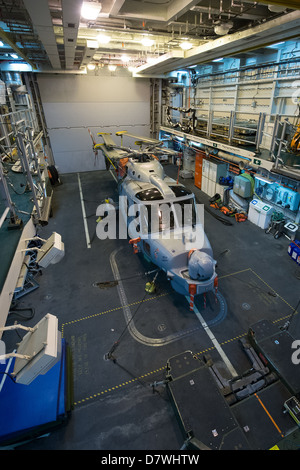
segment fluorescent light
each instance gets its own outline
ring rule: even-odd
[[[81,14],[82,17],[88,20],[96,20],[100,12],[101,8],[101,3],[95,2],[90,2],[84,1],[82,5]]]
[[[124,55],[121,56],[121,58],[122,62],[126,63],[127,62],[130,60],[128,56],[124,54]]]
[[[94,70],[96,66],[94,66],[96,65],[91,63],[87,65],[88,70]]]
[[[109,71],[113,71],[112,72],[116,70],[117,66],[116,68],[116,65],[110,64],[108,66]]]
[[[19,58],[17,54],[13,53],[9,55],[11,56],[11,57],[15,59],[18,59]]]
[[[203,148],[204,146],[203,144],[198,142],[192,141],[190,141],[190,144],[195,146],[199,148]]]
[[[213,62],[219,62],[225,60],[222,58],[217,58],[219,59],[214,59]]]
[[[87,40],[87,47],[89,48],[98,49],[98,41],[94,40]]]
[[[98,37],[97,35],[97,41],[102,44],[106,44],[110,42],[111,38],[111,37],[101,34],[100,33]]]
[[[0,42],[0,47],[3,47],[4,45],[4,44],[1,40]]]
[[[276,181],[272,181],[268,179],[265,177],[259,175],[255,175],[255,179],[257,179],[268,184],[272,184]]]
[[[31,66],[29,64],[20,62],[13,62],[15,63],[10,63],[8,67],[8,70],[11,71],[27,72],[27,71],[31,72],[33,70]]]
[[[146,47],[149,47],[153,45],[155,41],[152,39],[148,37],[144,37],[141,41],[142,45]]]
[[[193,46],[190,42],[186,41],[185,41],[181,43],[180,46],[183,50],[188,50],[192,48]]]

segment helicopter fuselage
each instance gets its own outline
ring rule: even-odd
[[[217,277],[212,248],[204,231],[203,222],[199,213],[199,207],[196,203],[194,194],[182,185],[166,175],[162,166],[156,158],[150,159],[145,157],[144,159],[129,158],[126,164],[125,173],[119,183],[119,191],[120,199],[119,208],[120,214],[126,221],[129,236],[136,252],[140,252],[149,260],[165,272],[175,291],[183,295],[202,294],[216,289]]]

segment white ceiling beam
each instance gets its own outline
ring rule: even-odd
[[[199,3],[199,0],[192,0],[194,1],[186,0],[173,0],[173,1],[167,8],[167,17],[166,21],[171,21],[175,20],[181,16],[189,10],[194,6]]]
[[[174,70],[172,64],[178,60],[184,58],[184,51],[180,49],[175,49],[162,55],[157,59],[155,60],[155,64],[152,65],[147,63],[137,68],[132,76],[144,76],[144,74],[148,74],[155,70],[155,74],[160,73],[158,69],[162,69],[170,67],[170,70]]]
[[[62,0],[62,6],[63,28],[64,39],[65,53],[65,69],[74,69],[74,62],[78,32],[80,22],[81,10],[83,0]]]
[[[126,0],[123,10],[118,16],[127,19],[138,19],[146,21],[154,21],[168,23],[166,22],[172,21],[178,17],[179,17],[189,10],[199,2],[199,0],[173,0],[169,5],[162,3],[163,4],[158,3],[154,5],[150,3],[133,0]]]
[[[119,12],[125,1],[126,0],[113,0],[111,3],[109,8],[108,11],[109,16],[116,16],[120,13]]]
[[[174,56],[171,61],[167,53],[161,56],[159,61],[153,64],[148,64],[138,68],[135,74],[141,76],[152,73],[153,75],[170,72],[180,68],[188,67],[192,65],[209,62],[220,57],[233,56],[240,53],[271,44],[275,42],[288,40],[298,36],[299,38],[300,24],[300,11],[295,11],[245,31],[235,33],[228,35],[222,37],[185,52],[182,59]]]
[[[48,4],[48,0],[23,0],[24,5],[27,10],[32,22],[33,26],[39,37],[39,38],[43,45],[53,68],[56,69],[60,69],[61,65],[57,48],[55,35],[53,29],[52,20]]]

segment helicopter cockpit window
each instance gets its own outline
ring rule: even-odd
[[[152,233],[161,232],[167,230],[172,230],[175,228],[194,227],[196,223],[196,210],[194,200],[194,198],[190,198],[182,201],[177,201],[174,203],[161,203],[157,205],[146,205],[147,213],[148,233],[154,232]]]
[[[163,196],[161,192],[156,188],[149,188],[151,189],[144,190],[139,192],[135,195],[137,199],[142,200],[140,201],[145,201],[162,200],[163,198]]]
[[[140,154],[134,155],[133,160],[136,162],[143,163],[148,162],[152,160],[152,157],[150,155],[146,154],[142,153],[144,154]]]
[[[178,224],[179,227],[185,227],[183,226],[190,227],[194,227],[196,223],[196,210],[194,200],[194,198],[192,198],[182,201],[178,201],[175,203],[175,207]]]
[[[146,205],[147,210],[148,222],[148,233],[154,232],[152,233],[161,232],[166,230],[170,230],[174,229],[175,221],[173,209],[171,203],[163,203],[158,205]]]
[[[172,190],[176,197],[181,197],[189,195],[193,194],[192,193],[190,190],[182,186],[177,185],[175,186],[170,186],[171,191]]]

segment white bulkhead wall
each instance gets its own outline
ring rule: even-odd
[[[60,75],[40,74],[38,80],[46,121],[56,166],[60,173],[79,172],[105,169],[104,159],[100,150],[96,159],[92,149],[92,142],[88,129],[92,131],[98,144],[102,142],[101,137],[97,136],[97,132],[111,132],[116,143],[120,145],[120,137],[114,136],[115,132],[122,130],[127,130],[138,135],[149,136],[150,122],[150,87],[148,79],[135,79],[130,76],[96,75],[90,74],[84,75],[64,74]],[[131,141],[125,144],[131,147],[135,143]]]

